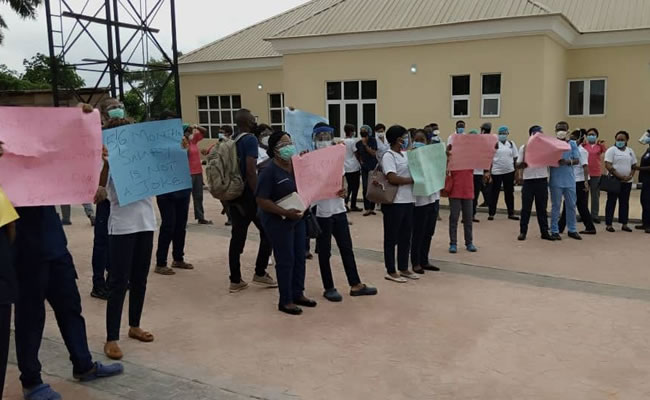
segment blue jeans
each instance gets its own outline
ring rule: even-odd
[[[562,199],[564,198],[566,209],[566,222],[569,233],[577,233],[576,206],[576,190],[575,186],[570,188],[560,188],[551,186],[550,188],[552,208],[551,213],[551,233],[555,234],[559,234],[559,224],[562,208]]]
[[[94,235],[92,259],[93,279],[93,286],[99,288],[106,286],[105,271],[108,271],[109,267],[108,242],[108,221],[110,214],[110,203],[107,199],[97,204],[96,211],[96,217],[94,229]]]

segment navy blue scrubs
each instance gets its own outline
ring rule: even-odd
[[[0,230],[0,399],[3,398],[3,392],[8,356],[10,333],[11,311],[11,304],[15,301],[16,291],[16,286],[15,271],[13,265],[12,254],[8,236],[8,232],[6,227],[1,227]]]
[[[76,281],[77,276],[72,257],[67,248],[67,242],[60,219],[52,205],[39,207],[22,207],[16,209],[20,217],[16,222],[15,265],[18,284],[18,297],[16,303],[15,328],[16,350],[20,377],[23,387],[30,388],[43,383],[41,377],[41,366],[38,357],[45,321],[45,299],[49,302],[55,314],[59,328],[73,364],[73,374],[84,374],[93,368],[92,358],[88,348],[85,321],[82,316],[81,301]]]
[[[279,305],[284,306],[293,303],[304,296],[306,244],[306,225],[304,220],[294,221],[260,210],[259,214],[261,222],[268,237],[272,244],[276,265],[277,280],[280,294]],[[273,162],[263,170],[258,179],[256,197],[270,200],[276,202],[296,191],[295,177]]]

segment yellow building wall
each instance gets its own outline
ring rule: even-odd
[[[569,50],[568,52],[567,79],[577,79],[603,77],[607,77],[606,100],[606,115],[602,117],[580,117],[567,119],[572,128],[598,128],[601,136],[609,145],[613,144],[616,131],[625,130],[631,134],[631,146],[639,157],[647,148],[637,142],[643,131],[650,128],[650,45]],[[565,97],[569,86],[565,81]]]
[[[544,40],[544,56],[537,59],[543,66],[543,74],[542,78],[543,86],[543,91],[538,94],[542,97],[542,107],[539,114],[540,124],[544,129],[547,134],[554,135],[554,128],[557,122],[567,119],[566,113],[567,103],[567,82],[566,78],[567,70],[567,52],[565,48],[547,36]]]

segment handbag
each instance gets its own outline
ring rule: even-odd
[[[369,173],[368,185],[367,190],[366,197],[368,201],[378,204],[392,204],[396,196],[399,186],[390,184],[386,176],[381,169],[381,163],[379,163],[375,169]]]
[[[601,178],[599,186],[600,191],[603,191],[609,193],[615,194],[619,194],[621,191],[622,182],[616,177],[610,174],[602,177]]]
[[[322,230],[317,220],[315,213],[309,208],[305,213],[304,219],[306,223],[307,235],[309,239],[316,239],[322,234]]]
[[[453,178],[451,174],[448,174],[445,179],[445,185],[441,192],[441,196],[444,197],[449,197],[453,189],[453,182],[454,184]]]

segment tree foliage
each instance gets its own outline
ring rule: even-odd
[[[52,87],[52,72],[50,62],[50,58],[42,54],[38,53],[29,60],[26,59],[22,62],[25,67],[25,72],[21,75],[10,69],[5,64],[0,64],[0,90],[18,90],[41,89],[48,89]],[[84,86],[85,82],[72,67],[59,61],[59,88],[79,88]]]
[[[164,69],[167,65],[164,61],[151,59],[148,64],[149,71],[137,71],[127,72],[124,77],[126,82],[131,86],[124,99],[124,103],[127,114],[136,120],[141,121],[148,119],[158,119],[164,111],[170,111],[175,112],[176,108],[174,78],[170,75],[170,71]]]
[[[37,8],[42,4],[42,0],[0,0],[0,3],[8,3],[12,10],[14,10],[17,14],[23,18],[28,18],[32,19],[35,18]],[[3,30],[8,28],[4,20],[0,14],[0,45],[2,44],[4,39]]]

